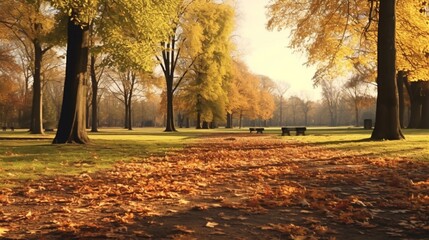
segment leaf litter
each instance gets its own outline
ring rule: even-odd
[[[112,169],[92,174],[84,173],[78,176],[61,176],[26,182],[21,188],[0,190],[0,238],[5,239],[192,239],[393,239],[422,239],[429,236],[429,167],[427,163],[407,160],[362,156],[357,153],[336,151],[262,135],[226,135],[206,138],[179,151],[171,152],[161,157],[154,156],[131,163],[119,163]]]

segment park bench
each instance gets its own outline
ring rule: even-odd
[[[249,128],[250,133],[253,133],[251,132],[256,131],[256,133],[258,133],[262,134],[264,130],[264,128],[256,128],[250,127],[252,128]]]
[[[283,127],[281,128],[282,132],[282,136],[287,135],[291,136],[290,132],[292,131],[295,131],[296,132],[296,136],[301,135],[305,136],[306,127]]]
[[[52,128],[45,128],[45,132],[54,132],[54,129]]]

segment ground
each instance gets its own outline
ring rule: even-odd
[[[429,164],[405,159],[388,159],[381,156],[371,156],[353,152],[336,151],[266,135],[246,134],[209,136],[182,150],[171,152],[164,156],[139,159],[132,163],[118,163],[114,169],[92,174],[84,173],[78,176],[61,176],[54,178],[43,178],[25,183],[23,187],[3,190],[0,194],[0,238],[7,239],[237,239],[429,239]]]

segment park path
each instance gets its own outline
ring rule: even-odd
[[[114,169],[94,174],[82,174],[78,176],[60,176],[54,179],[42,179],[30,182],[23,188],[4,190],[0,194],[0,238],[11,239],[243,239],[427,239],[429,235],[429,164],[401,159],[391,159],[330,150],[267,135],[240,134],[208,136],[182,150],[138,160],[132,163],[118,163]]]

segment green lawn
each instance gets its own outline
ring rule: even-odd
[[[91,143],[86,145],[70,144],[60,145],[51,143],[55,133],[49,133],[45,135],[32,135],[25,131],[5,132],[0,132],[0,185],[8,184],[11,180],[18,180],[33,179],[42,175],[71,174],[77,174],[93,172],[102,169],[111,167],[115,162],[122,161],[136,161],[141,160],[151,155],[162,155],[169,151],[183,147],[184,144],[189,143],[201,133],[195,132],[165,133],[160,129],[141,129],[133,131],[129,131],[121,129],[108,129],[102,130],[98,133],[90,133]]]
[[[23,130],[12,132],[0,132],[0,186],[6,186],[14,183],[10,180],[23,180],[59,174],[75,174],[88,173],[111,167],[117,161],[140,161],[151,155],[161,155],[178,149],[204,135],[220,133],[243,133],[248,134],[248,128],[227,130],[222,128],[213,130],[180,129],[177,133],[164,133],[161,128],[147,128],[130,131],[121,129],[103,129],[98,133],[89,133],[92,144],[84,145],[71,144],[65,145],[51,145],[54,133],[43,135],[32,135]],[[285,140],[294,140],[317,145],[331,149],[336,149],[344,151],[351,151],[355,154],[388,157],[405,157],[416,160],[429,161],[429,130],[403,130],[407,140],[395,141],[368,141],[372,131],[355,128],[308,128],[305,136],[280,136],[280,128],[266,128],[264,135],[269,134]]]
[[[360,154],[372,156],[393,157],[404,157],[416,160],[429,161],[429,129],[404,129],[405,140],[395,141],[371,141],[370,138],[372,130],[365,130],[362,128],[329,128],[327,127],[309,128],[306,132],[307,136],[284,136],[283,139],[292,139],[321,146],[332,149],[357,152]],[[268,132],[275,132],[277,129],[268,129]]]

